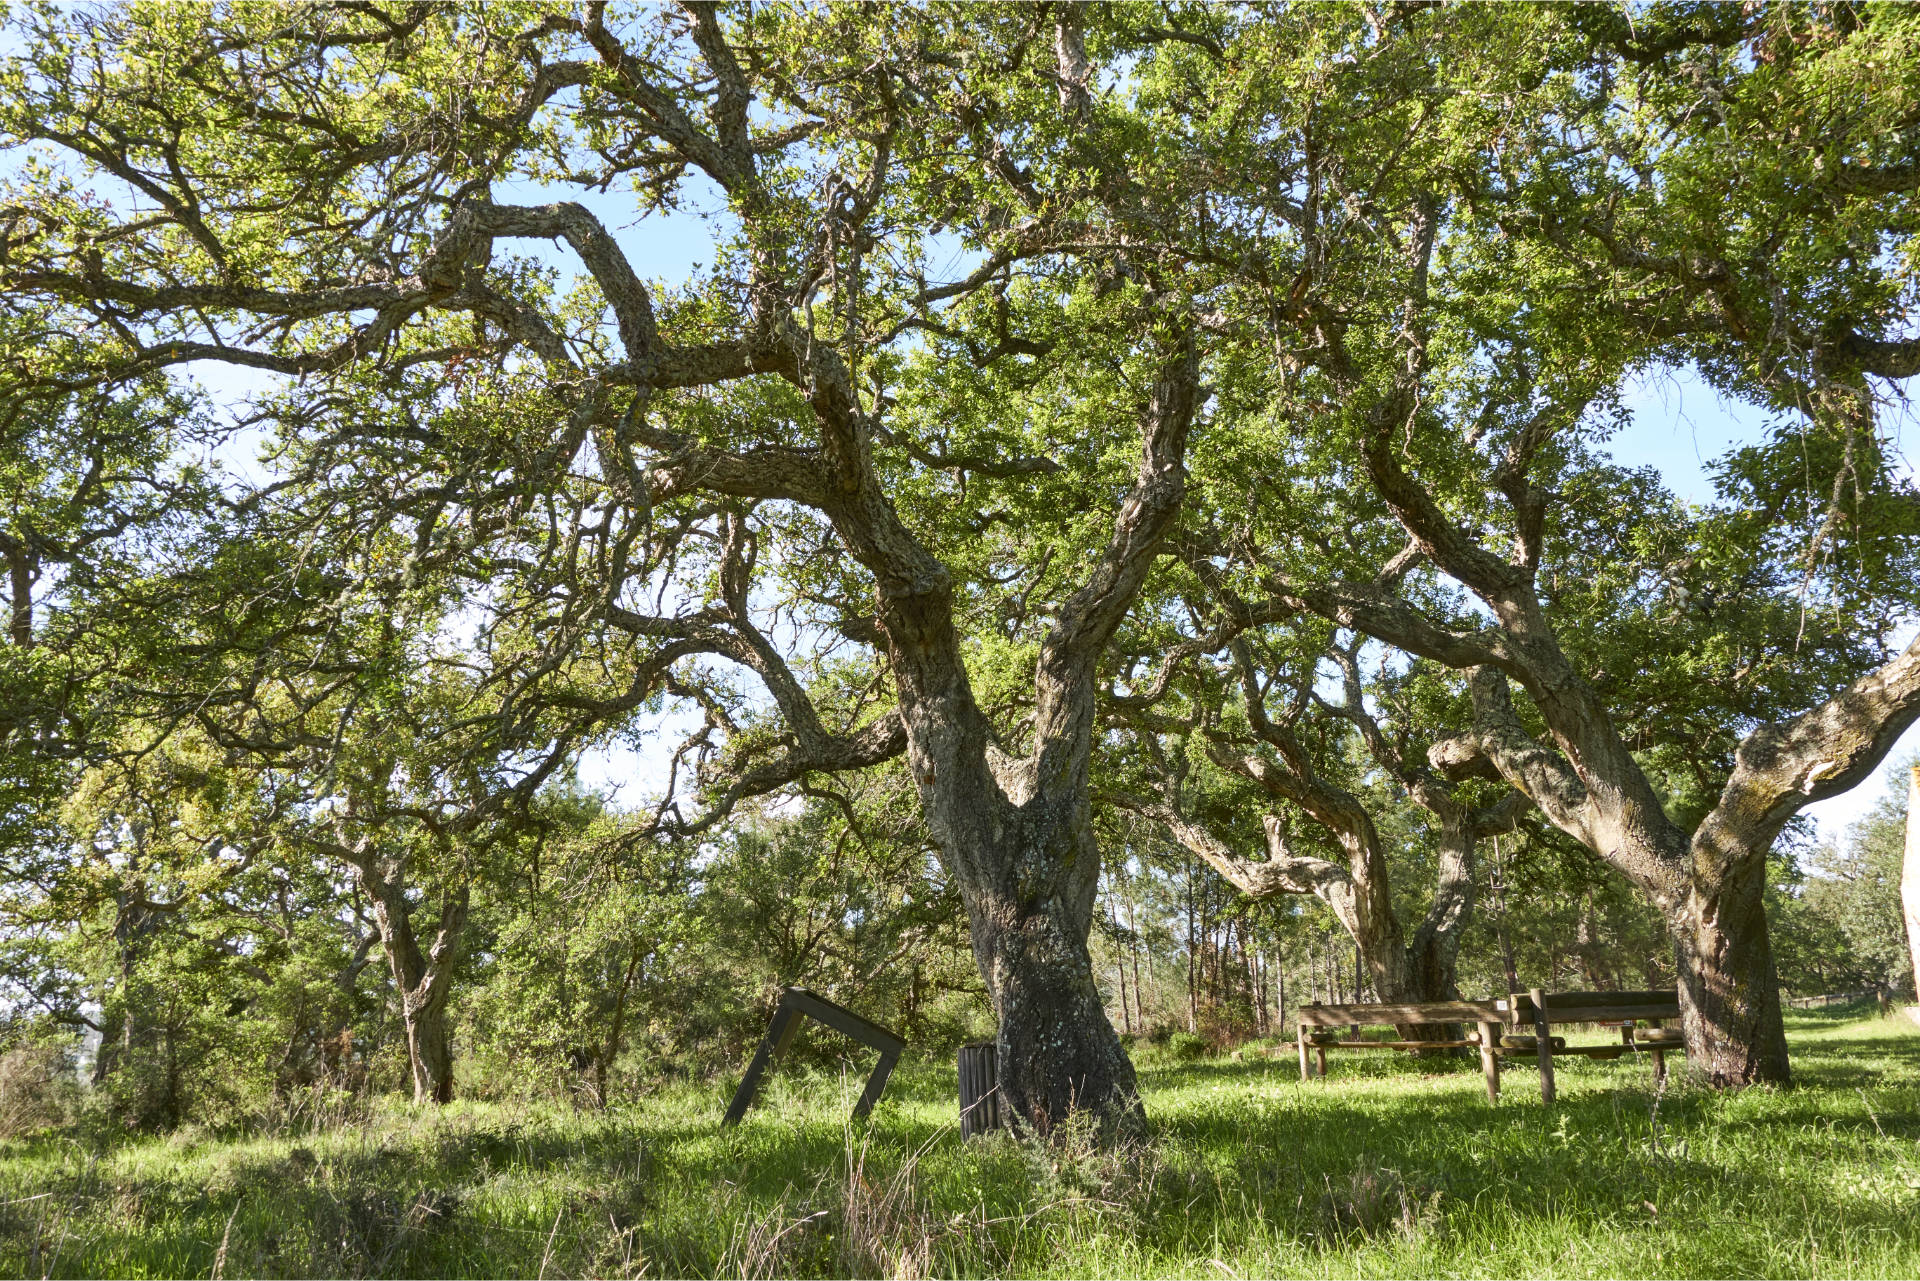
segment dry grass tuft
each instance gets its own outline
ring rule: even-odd
[[[1330,1236],[1338,1238],[1395,1235],[1410,1243],[1444,1230],[1445,1219],[1441,1210],[1442,1192],[1409,1182],[1400,1171],[1380,1164],[1378,1158],[1363,1153],[1342,1186],[1328,1176],[1320,1210]]]

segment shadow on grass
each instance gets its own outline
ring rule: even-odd
[[[1811,1272],[1865,1240],[1892,1260],[1920,1257],[1920,1214],[1904,1187],[1917,1111],[1872,1119],[1866,1093],[1920,1074],[1920,1045],[1842,1032],[1837,1019],[1804,1052],[1804,1089],[1726,1097],[1681,1084],[1656,1095],[1638,1065],[1570,1063],[1557,1105],[1542,1108],[1531,1073],[1512,1069],[1501,1105],[1489,1107],[1473,1066],[1353,1056],[1330,1077],[1301,1083],[1292,1057],[1140,1065],[1154,1139],[1143,1151],[1111,1153],[1078,1143],[958,1142],[950,1064],[903,1064],[870,1127],[846,1122],[860,1073],[784,1072],[742,1127],[719,1127],[731,1080],[599,1116],[472,1105],[437,1114],[396,1113],[357,1130],[194,1150],[169,1163],[165,1141],[88,1161],[54,1143],[0,1163],[0,1270],[38,1275],[208,1275],[219,1258],[227,1275],[806,1275],[1207,1270],[1224,1253],[1237,1270],[1524,1273],[1583,1269],[1603,1273],[1756,1274]],[[14,1204],[30,1187],[44,1202]]]
[[[1262,1110],[1227,1101],[1262,1078],[1261,1065],[1224,1064],[1171,1071],[1191,1088],[1211,1086],[1223,1097],[1221,1106],[1173,1113],[1161,1121],[1163,1132],[1207,1153],[1236,1154],[1231,1180],[1258,1189],[1268,1211],[1321,1187],[1323,1204],[1374,1165],[1396,1184],[1472,1209],[1474,1217],[1525,1233],[1568,1218],[1633,1232],[1658,1227],[1663,1206],[1674,1200],[1700,1205],[1702,1222],[1722,1229],[1745,1218],[1763,1241],[1786,1233],[1814,1241],[1837,1223],[1859,1232],[1886,1233],[1912,1249],[1920,1240],[1912,1163],[1901,1164],[1897,1143],[1866,1144],[1866,1139],[1897,1140],[1917,1127],[1911,1110],[1894,1125],[1884,1115],[1869,1131],[1865,1115],[1850,1134],[1823,1133],[1798,1112],[1832,1113],[1837,1099],[1825,1088],[1755,1094],[1764,1111],[1735,1118],[1729,1097],[1682,1084],[1663,1092],[1622,1081],[1618,1069],[1577,1082],[1549,1109],[1528,1084],[1490,1107],[1482,1095],[1429,1074],[1406,1073],[1399,1091],[1356,1101],[1351,1088],[1374,1084],[1374,1077],[1291,1083],[1292,1105]],[[1848,1165],[1873,1174],[1871,1196],[1844,1195],[1834,1185],[1854,1176]],[[1726,1275],[1743,1247],[1737,1233],[1714,1248],[1736,1252],[1700,1270]],[[1778,1128],[1794,1131],[1785,1143],[1764,1133]],[[1311,1233],[1313,1224],[1294,1216],[1293,1230]],[[1689,1270],[1670,1257],[1656,1269]]]

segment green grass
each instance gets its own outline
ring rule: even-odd
[[[359,1124],[299,1135],[178,1135],[99,1149],[58,1137],[0,1147],[0,1274],[68,1276],[432,1276],[697,1275],[1912,1276],[1920,1273],[1920,1028],[1837,1010],[1792,1015],[1789,1028],[1799,1088],[1718,1096],[1678,1082],[1655,1103],[1643,1064],[1564,1061],[1559,1105],[1543,1110],[1532,1071],[1509,1069],[1503,1104],[1489,1109],[1476,1070],[1429,1072],[1398,1054],[1334,1055],[1332,1077],[1302,1084],[1290,1056],[1178,1063],[1143,1050],[1140,1062],[1153,1139],[1130,1153],[998,1140],[961,1146],[953,1130],[952,1063],[904,1064],[869,1129],[849,1130],[843,1118],[861,1080],[779,1074],[746,1124],[731,1132],[719,1128],[728,1082],[676,1090],[604,1116],[496,1105],[381,1109]]]

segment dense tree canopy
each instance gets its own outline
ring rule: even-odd
[[[1888,400],[1919,369],[1910,198],[1920,172],[1920,21],[1889,7],[25,5],[10,17],[0,130],[8,910],[30,943],[6,964],[23,1005],[167,1067],[129,1109],[177,1116],[189,1071],[254,1018],[288,1047],[262,1089],[374,1070],[352,1043],[391,1002],[390,1032],[421,1101],[452,1096],[459,1045],[604,1103],[624,1047],[645,1036],[664,1054],[733,1052],[774,984],[865,992],[908,1025],[959,1032],[982,993],[993,1013],[1003,1091],[1017,1122],[1045,1132],[1079,1107],[1138,1123],[1132,1067],[1107,1013],[1187,965],[1185,1023],[1199,1032],[1204,977],[1261,1027],[1302,948],[1329,988],[1444,997],[1470,981],[1514,980],[1510,902],[1537,904],[1519,949],[1596,982],[1680,983],[1691,1055],[1728,1085],[1788,1076],[1767,915],[1804,805],[1860,782],[1920,714],[1920,500],[1892,441]],[[1655,470],[1608,454],[1630,387],[1654,371],[1691,368],[1767,428],[1716,463],[1717,497],[1689,504]],[[646,764],[617,803],[580,785],[584,762]],[[136,999],[142,983],[193,1006],[177,1018]],[[1362,955],[1335,973],[1329,918]]]

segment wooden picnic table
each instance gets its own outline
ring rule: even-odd
[[[1547,993],[1535,989],[1499,1000],[1408,1003],[1309,1004],[1297,1012],[1297,1043],[1302,1080],[1325,1075],[1328,1049],[1388,1049],[1406,1052],[1472,1048],[1478,1050],[1490,1103],[1499,1100],[1501,1063],[1512,1059],[1533,1058],[1541,1070],[1543,1102],[1552,1103],[1557,1093],[1552,1059],[1566,1056],[1608,1060],[1632,1053],[1649,1052],[1656,1081],[1665,1078],[1665,1052],[1686,1050],[1677,1029],[1663,1027],[1665,1021],[1679,1018],[1677,990]],[[1622,1039],[1615,1045],[1572,1045],[1552,1031],[1554,1024],[1597,1024],[1619,1027]],[[1453,1025],[1463,1029],[1458,1036],[1433,1039],[1360,1037],[1361,1026]],[[1326,1029],[1353,1028],[1347,1036]]]

